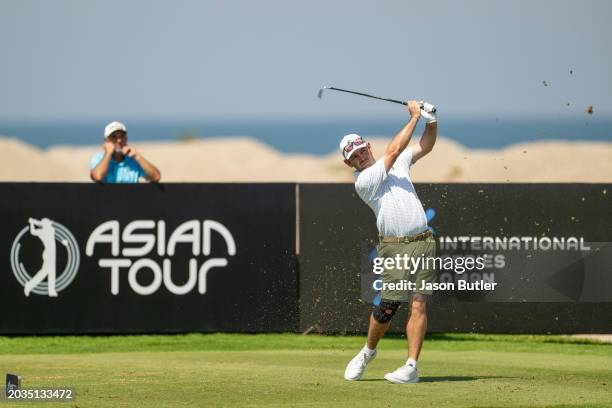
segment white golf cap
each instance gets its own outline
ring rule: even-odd
[[[367,143],[365,141],[360,135],[356,134],[350,134],[343,137],[340,143],[339,147],[342,155],[344,159],[348,160],[355,151],[359,149],[367,147]]]
[[[104,130],[104,137],[105,139],[109,137],[113,132],[118,131],[122,131],[126,133],[127,133],[127,131],[126,127],[123,123],[116,121],[114,121],[108,124],[107,124]]]

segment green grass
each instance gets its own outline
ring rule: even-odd
[[[597,407],[612,406],[612,346],[574,340],[563,336],[477,335],[471,334],[433,335],[428,337],[419,363],[422,383],[396,386],[381,379],[384,374],[402,364],[405,358],[405,338],[389,337],[382,341],[377,359],[369,366],[363,381],[346,383],[342,377],[346,363],[363,344],[364,336],[330,336],[283,334],[240,335],[236,334],[190,335],[71,337],[0,337],[0,373],[15,372],[23,376],[23,387],[51,387],[70,386],[76,389],[77,400],[73,404],[23,403],[24,407],[78,406],[82,407],[113,406],[213,406],[269,407],[276,406],[325,407],[515,407]]]

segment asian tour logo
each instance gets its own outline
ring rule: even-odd
[[[28,225],[19,232],[13,243],[10,256],[11,266],[14,274],[19,283],[24,287],[25,297],[31,293],[53,297],[57,297],[59,292],[65,289],[74,279],[78,271],[80,260],[80,254],[77,242],[72,233],[65,226],[47,218],[37,219],[29,218]],[[40,240],[43,246],[42,255],[42,264],[38,272],[30,273],[20,260],[20,252],[22,248],[22,241],[28,234]],[[58,242],[66,249],[66,264],[62,272],[58,276],[56,262],[57,258]]]

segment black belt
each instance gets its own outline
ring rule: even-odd
[[[407,243],[419,241],[424,241],[429,238],[433,236],[432,230],[427,230],[423,232],[416,235],[411,236],[395,237],[379,237],[381,243]]]

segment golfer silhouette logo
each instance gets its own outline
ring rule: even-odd
[[[75,278],[80,261],[80,255],[77,243],[71,232],[64,226],[47,218],[38,219],[28,218],[29,226],[23,228],[16,237],[11,250],[11,263],[12,269],[18,281],[24,288],[24,293],[26,297],[32,293],[54,297],[58,297],[58,292],[66,288]],[[28,232],[39,239],[43,245],[42,258],[42,264],[37,273],[30,274],[20,260],[20,252],[22,248],[22,240]],[[57,241],[66,248],[67,260],[65,267],[58,277],[57,272]]]

